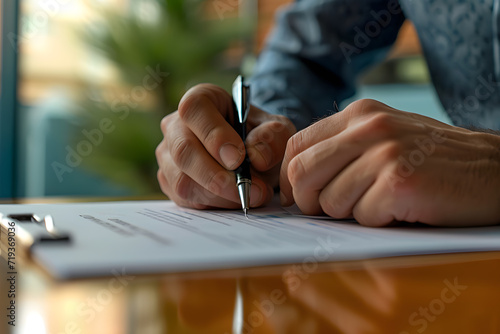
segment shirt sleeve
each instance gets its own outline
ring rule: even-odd
[[[339,103],[355,94],[355,85],[358,74],[368,67],[384,59],[395,40],[405,18],[397,0],[298,0],[277,14],[275,27],[266,43],[266,47],[260,55],[251,81],[251,100],[254,105],[268,112],[288,116],[299,130],[305,128],[314,120],[333,113],[335,102]]]

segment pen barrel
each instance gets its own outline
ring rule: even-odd
[[[245,143],[247,134],[246,123],[240,123],[238,120],[238,115],[236,111],[235,112],[234,118],[235,118],[233,125],[233,129],[238,133],[244,144]],[[235,105],[233,101],[233,107],[237,110]]]
[[[248,113],[250,107],[248,103],[249,93],[249,86],[243,84],[243,79],[240,75],[233,85],[233,108],[234,116],[232,122],[234,130],[237,132],[246,148],[246,137],[247,133],[246,122]],[[250,164],[248,153],[246,153],[244,160],[239,167],[234,170],[236,181],[236,183],[243,210],[246,216],[249,208],[250,200],[251,181]]]
[[[234,170],[236,177],[236,183],[237,185],[243,182],[247,182],[251,183],[250,160],[247,152],[246,151],[245,159],[238,168]],[[245,145],[246,150],[246,142],[245,144],[247,134],[246,123],[241,123],[238,121],[237,110],[236,106],[233,101],[233,105],[235,113],[235,119],[233,125],[234,130],[236,131],[242,140]]]

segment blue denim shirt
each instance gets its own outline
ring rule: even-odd
[[[292,119],[299,130],[307,126],[313,121],[332,113],[334,101],[340,102],[354,95],[359,74],[369,67],[384,59],[396,39],[399,29],[406,18],[410,19],[416,27],[434,86],[444,108],[454,123],[459,126],[500,130],[500,32],[499,0],[299,0],[278,13],[276,26],[260,56],[252,80],[252,103],[269,112],[285,115]]]

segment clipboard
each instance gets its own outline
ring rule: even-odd
[[[5,216],[0,212],[0,234],[3,238],[0,241],[0,246],[3,254],[8,253],[9,237],[14,237],[15,241],[16,251],[22,251],[21,256],[29,256],[32,248],[38,245],[57,242],[58,243],[67,243],[71,242],[71,238],[69,234],[65,232],[61,232],[56,229],[53,217],[49,214],[41,217],[32,213],[13,213]]]

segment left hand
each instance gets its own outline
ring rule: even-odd
[[[282,204],[286,206],[296,203],[305,214],[316,215],[325,213],[335,218],[353,217],[361,224],[371,226],[384,226],[396,221],[419,222],[431,225],[449,226],[491,225],[500,223],[500,136],[447,125],[436,120],[416,114],[400,111],[373,100],[360,100],[351,104],[343,111],[321,120],[293,136],[288,143],[281,169],[280,182]]]

